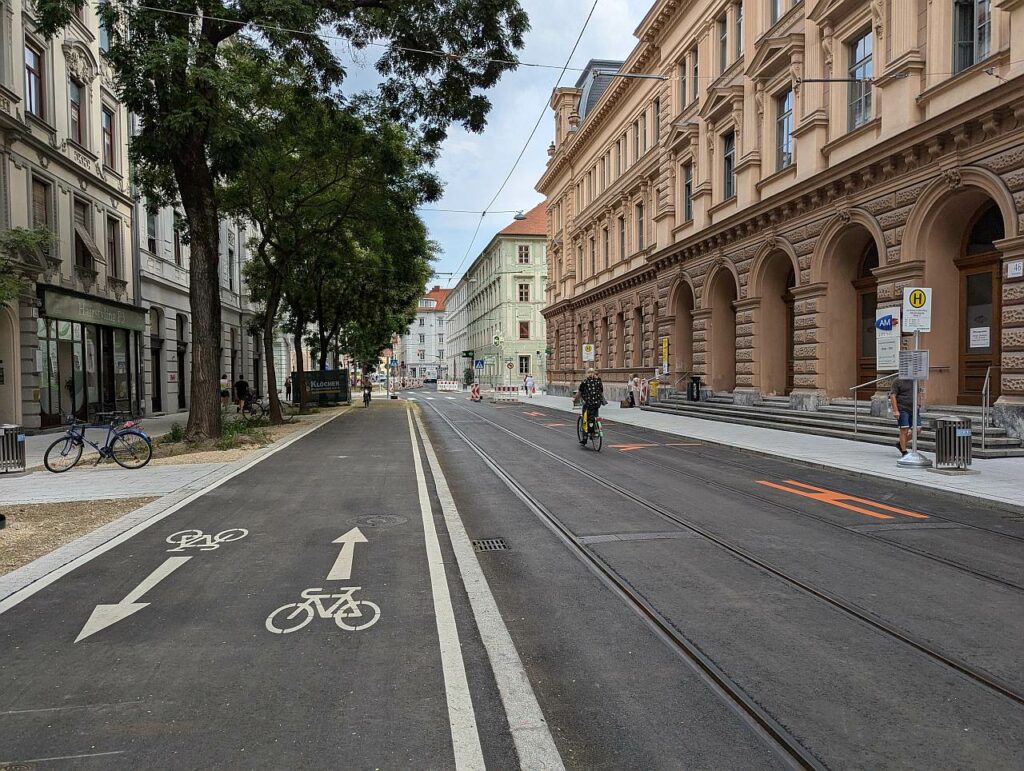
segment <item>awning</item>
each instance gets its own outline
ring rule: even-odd
[[[86,249],[94,263],[98,262],[105,264],[105,259],[95,243],[91,235],[84,225],[75,221],[75,232],[77,237],[81,239]]]

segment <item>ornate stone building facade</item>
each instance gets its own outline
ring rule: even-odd
[[[1019,0],[716,0],[658,0],[636,30],[638,45],[611,78],[605,68],[591,68],[609,83],[598,99],[582,99],[593,74],[551,96],[556,123],[550,161],[537,189],[547,196],[549,245],[548,338],[555,350],[550,379],[568,389],[580,376],[582,343],[596,344],[598,365],[612,384],[634,371],[667,367],[670,386],[692,373],[744,403],[772,394],[789,394],[793,405],[809,409],[875,377],[874,323],[876,308],[899,304],[903,286],[931,286],[936,320],[921,344],[931,350],[930,404],[978,404],[987,374],[1007,428],[1021,433],[1024,392],[1024,184],[1024,3]]]
[[[14,255],[14,268],[29,281],[18,300],[0,308],[0,422],[13,422],[34,430],[59,425],[65,413],[85,419],[104,409],[139,410],[143,400],[141,348],[146,315],[138,306],[138,281],[132,257],[132,209],[127,150],[128,123],[126,111],[116,98],[114,83],[101,54],[108,40],[91,5],[83,6],[67,28],[49,41],[37,33],[31,3],[13,2],[0,8],[0,179],[0,229],[46,227],[55,234],[55,242],[47,251]]]

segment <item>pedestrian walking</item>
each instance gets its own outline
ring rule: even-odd
[[[897,423],[899,430],[899,438],[896,443],[902,457],[907,454],[907,446],[910,438],[912,425],[922,426],[920,414],[923,407],[923,389],[918,386],[918,405],[917,415],[912,417],[915,381],[907,379],[894,379],[890,391],[890,410]]]
[[[245,407],[245,402],[249,395],[250,387],[244,377],[240,376],[238,381],[234,385],[234,396],[236,404],[236,413],[241,413]]]
[[[525,381],[526,390],[529,397],[533,398],[536,388],[534,379],[532,375],[528,374]]]
[[[222,410],[227,408],[227,407],[230,402],[231,392],[229,379],[227,374],[223,374],[220,380],[220,393],[222,406]]]
[[[292,381],[290,376],[286,376],[284,384],[285,392],[286,396],[286,400],[290,402],[291,400]]]

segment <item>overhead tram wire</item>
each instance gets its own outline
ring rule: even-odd
[[[560,70],[564,76],[565,71],[586,72],[586,68],[538,62],[528,62],[479,56],[469,54],[459,55],[443,51],[402,46],[372,41],[364,41],[367,47],[385,48],[427,55],[445,59],[455,59],[485,63],[513,65],[519,67]],[[201,19],[206,18],[216,21],[257,29],[352,43],[349,37],[320,32],[312,32],[250,21],[246,21],[140,4],[136,8],[153,12]],[[875,82],[875,77],[861,79],[839,78],[798,78],[800,83],[826,83]],[[647,73],[616,73],[619,77],[636,78],[650,78],[668,82],[684,80],[680,75],[663,75]],[[952,76],[960,73],[948,71],[922,71],[922,76]],[[1005,82],[1006,78],[995,71],[995,67],[989,67],[980,71]],[[774,80],[776,76],[743,76],[752,81],[765,81]],[[719,79],[718,75],[699,75],[696,80],[711,82]],[[1004,66],[1020,65],[1024,60],[1008,60]]]
[[[508,183],[525,154],[548,110],[548,104],[546,99],[543,107],[527,139],[508,173],[496,192],[482,212],[473,236],[463,257],[453,274],[458,275],[472,250],[479,232],[481,224],[489,209],[495,202]],[[553,89],[557,89],[567,70],[571,69],[569,66],[595,11],[600,0],[594,1],[563,67],[562,67]],[[577,68],[571,68],[580,71],[584,71]]]

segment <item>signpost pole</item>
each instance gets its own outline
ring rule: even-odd
[[[918,455],[917,445],[918,433],[918,412],[919,408],[918,401],[919,381],[915,380],[913,391],[913,409],[911,419],[912,441],[912,452],[914,456]],[[914,351],[920,350],[920,332],[915,330],[914,337]]]

